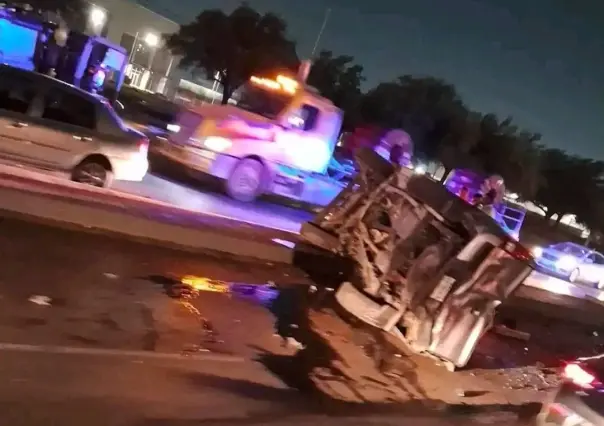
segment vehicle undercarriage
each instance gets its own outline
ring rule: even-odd
[[[342,193],[310,222],[303,225],[301,235],[310,243],[353,260],[356,271],[338,291],[336,297],[342,306],[366,322],[397,335],[415,351],[434,356],[452,367],[460,367],[466,364],[479,338],[492,325],[495,309],[531,272],[531,257],[524,248],[509,238],[490,216],[453,195],[442,185],[425,176],[414,175],[410,169],[395,167],[371,150],[360,150],[357,155],[358,174]]]

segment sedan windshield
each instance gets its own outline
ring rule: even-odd
[[[575,257],[583,257],[590,251],[584,247],[577,244],[571,243],[559,243],[551,246],[552,249]]]

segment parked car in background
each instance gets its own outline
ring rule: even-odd
[[[551,398],[543,404],[543,408],[537,419],[537,426],[604,426],[604,388],[602,380],[604,376],[604,355],[581,359],[566,365],[563,371],[563,382]]]
[[[144,134],[128,127],[117,114],[106,99],[45,75],[7,66],[0,64],[0,158],[41,168],[68,172],[73,181],[101,187],[108,187],[113,180],[141,181],[146,174],[149,166],[147,157],[149,141]]]
[[[543,248],[537,247],[533,249],[533,254],[539,271],[547,274],[552,275],[566,279],[572,283],[579,283],[592,285],[599,289],[604,289],[604,256],[601,254],[587,247],[571,242],[564,242],[551,245]]]
[[[161,95],[146,92],[128,87],[125,87],[120,93],[117,102],[115,102],[114,107],[122,119],[130,126],[144,133],[150,137],[157,136],[167,137],[178,129],[175,123],[181,107]]]

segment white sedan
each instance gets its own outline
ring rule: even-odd
[[[566,279],[572,283],[580,283],[592,285],[599,289],[604,289],[604,255],[588,248],[572,242],[565,242],[551,245],[543,248],[537,247],[532,250],[535,257],[538,270],[549,275],[553,275]]]

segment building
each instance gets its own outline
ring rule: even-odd
[[[215,84],[184,70],[178,68],[178,59],[163,47],[163,38],[165,34],[173,33],[179,30],[179,24],[141,6],[132,0],[90,0],[90,28],[99,28],[102,34],[115,43],[124,47],[129,53],[129,64],[126,71],[128,78],[127,83],[137,88],[161,93],[171,97],[175,96],[177,92],[191,94],[195,97],[199,97],[207,99],[218,99],[220,95]]]

